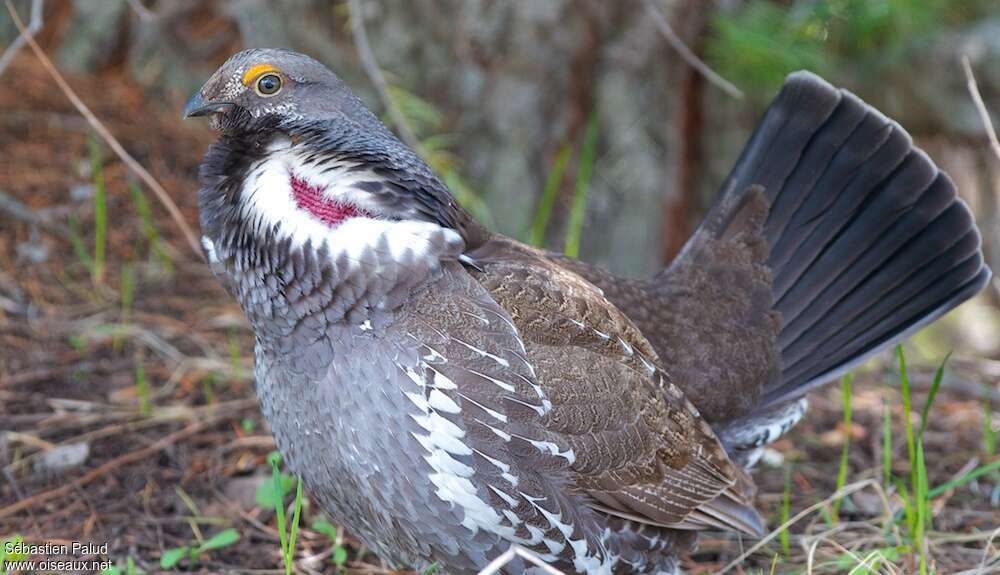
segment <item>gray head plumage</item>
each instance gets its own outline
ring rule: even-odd
[[[272,115],[291,120],[332,120],[351,123],[362,129],[388,133],[381,122],[334,72],[313,58],[290,50],[269,48],[244,50],[231,56],[188,101],[184,111],[184,117],[212,115],[218,128],[232,126],[237,120]]]

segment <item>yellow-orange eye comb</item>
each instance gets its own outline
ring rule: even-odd
[[[259,64],[249,68],[243,75],[242,82],[245,85],[250,85],[252,81],[261,75],[268,72],[280,73],[280,70],[275,66],[268,64]]]

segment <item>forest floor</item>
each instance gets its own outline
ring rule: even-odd
[[[140,572],[284,573],[275,510],[263,503],[271,480],[272,440],[258,410],[252,383],[252,337],[237,306],[222,290],[150,192],[136,186],[124,165],[106,148],[30,56],[21,55],[4,78],[18,90],[0,90],[0,198],[7,208],[0,222],[0,540],[18,536],[31,543],[83,541],[108,542],[107,554],[125,574],[129,558]],[[814,396],[808,417],[788,436],[777,443],[755,473],[759,506],[773,529],[836,492],[845,440],[850,439],[843,484],[858,489],[843,500],[836,518],[825,503],[790,526],[786,543],[777,536],[744,560],[740,555],[757,542],[721,534],[705,534],[698,552],[684,560],[690,573],[715,572],[740,558],[732,573],[916,573],[917,559],[902,513],[901,485],[910,486],[910,463],[903,424],[906,415],[891,355],[855,379],[851,426],[844,424],[844,404],[837,386]],[[180,122],[178,108],[158,103],[124,80],[109,75],[70,81],[94,112],[170,193],[188,222],[196,222],[197,165],[212,136],[207,128]],[[922,440],[930,489],[996,460],[996,437],[987,420],[1000,410],[1000,363],[956,352],[931,412]],[[941,574],[1000,572],[1000,473],[993,472],[929,498],[930,528],[926,535],[930,570]],[[306,500],[295,568],[305,573],[387,572],[347,534],[332,532]],[[913,421],[918,424],[935,366],[911,369]],[[886,409],[891,430],[890,458],[884,457]],[[172,553],[179,558],[169,570],[161,567],[162,558]],[[883,480],[886,460],[898,482]]]

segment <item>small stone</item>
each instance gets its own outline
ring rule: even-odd
[[[35,471],[41,473],[60,473],[79,466],[84,463],[89,455],[89,442],[80,442],[61,446],[55,447],[44,452],[34,465]]]
[[[775,449],[768,447],[764,447],[760,462],[769,467],[776,468],[780,467],[784,464],[785,458],[781,452]]]
[[[81,201],[89,199],[93,197],[96,191],[94,184],[77,184],[79,185],[72,186],[69,191],[70,197],[73,201]]]

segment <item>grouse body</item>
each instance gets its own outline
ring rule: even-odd
[[[753,485],[746,471],[761,446],[777,438],[804,413],[804,394],[972,296],[989,280],[972,217],[948,180],[897,125],[849,94],[803,72],[790,77],[738,162],[713,210],[676,261],[652,281],[631,281],[490,232],[470,217],[420,158],[396,139],[332,72],[311,58],[285,50],[247,50],[232,56],[189,102],[185,115],[210,115],[220,134],[202,165],[200,201],[204,248],[213,270],[242,307],[256,336],[255,373],[261,407],[285,459],[323,509],[391,565],[421,569],[436,562],[448,573],[474,573],[515,543],[561,570],[582,573],[672,573],[699,529],[731,529],[759,535],[765,526],[752,505]],[[519,559],[506,567],[513,574],[527,568]]]

